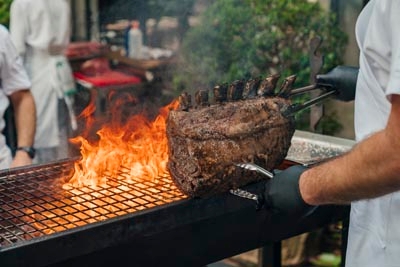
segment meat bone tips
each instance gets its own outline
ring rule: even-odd
[[[183,92],[179,97],[179,108],[177,109],[184,111],[188,111],[192,108],[192,104],[191,95],[186,92]]]
[[[205,107],[209,106],[209,91],[207,90],[200,90],[195,93],[195,99],[197,107]]]
[[[255,77],[257,78],[253,78],[246,81],[243,91],[243,99],[254,98],[257,94],[257,90],[261,82],[261,77]]]
[[[272,74],[261,81],[259,87],[257,91],[257,95],[260,96],[273,96],[278,81],[280,77],[280,74]]]
[[[290,96],[290,92],[293,88],[293,85],[296,79],[296,75],[292,75],[290,76],[285,78],[285,79],[282,85],[278,94],[279,97],[287,98]]]
[[[223,83],[223,84],[216,85],[213,89],[214,98],[214,102],[216,103],[220,103],[225,102],[227,101],[227,97],[228,85],[227,83]]]
[[[236,80],[230,84],[228,89],[227,96],[228,101],[236,101],[242,99],[243,92],[244,86],[244,80]]]

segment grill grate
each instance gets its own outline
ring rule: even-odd
[[[0,248],[11,246],[20,242],[105,220],[172,202],[186,197],[176,188],[168,174],[163,175],[153,181],[146,180],[130,177],[128,168],[122,168],[116,178],[107,177],[107,182],[104,186],[75,188],[68,190],[62,189],[63,184],[69,180],[73,172],[73,161],[63,161],[36,168],[14,172],[8,172],[0,176]]]

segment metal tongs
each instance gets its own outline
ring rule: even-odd
[[[264,203],[264,196],[255,194],[239,188],[235,188],[237,189],[231,189],[229,192],[234,195],[239,197],[248,199],[252,200],[256,202],[256,209],[259,210],[262,206]],[[266,176],[271,179],[273,178],[274,174],[271,172],[253,163],[236,163],[235,166],[260,173]]]
[[[250,170],[256,171],[270,178],[273,178],[274,174],[269,171],[268,171],[260,166],[253,163],[239,163],[234,165],[245,169]]]
[[[319,103],[335,94],[337,99],[344,101],[350,101],[354,100],[358,73],[358,68],[349,66],[337,66],[329,72],[325,74],[321,74],[319,73],[323,65],[323,55],[318,51],[322,43],[322,37],[316,36],[310,40],[310,81],[312,84],[304,87],[293,89],[293,85],[295,80],[295,76],[287,77],[281,89],[279,94],[284,97],[290,97],[310,92],[313,95],[311,99],[301,104],[297,103],[293,104],[286,109],[283,113],[284,116],[292,116],[297,112],[305,109]],[[316,90],[322,90],[323,94],[317,94]]]
[[[335,94],[336,98],[343,101],[350,101],[354,100],[357,80],[358,74],[358,68],[349,66],[338,66],[326,74],[320,74],[316,76],[316,83],[311,85],[306,86],[301,88],[292,89],[288,94],[289,97],[313,91],[314,90],[322,90],[326,92],[312,99],[301,104],[293,104],[287,108],[284,112],[284,116],[289,116],[301,110],[303,110],[315,104],[319,103]]]

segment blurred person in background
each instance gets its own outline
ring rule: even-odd
[[[76,130],[76,123],[72,108],[73,103],[71,95],[75,92],[75,84],[70,65],[64,53],[70,41],[70,5],[68,0],[14,0],[11,5],[10,12],[10,30],[13,41],[19,54],[24,59],[24,64],[32,83],[31,90],[36,104],[37,114],[36,132],[34,145],[36,149],[35,163],[43,163],[68,157],[68,137],[70,127]]]
[[[2,25],[0,25],[0,169],[4,169],[23,166],[32,164],[32,160],[35,155],[35,151],[33,145],[35,130],[36,111],[33,97],[29,89],[31,84],[25,70],[21,59],[18,55],[10,37],[8,30]],[[5,125],[4,115],[6,110],[10,104],[10,99],[13,108],[14,114],[15,127],[17,132],[16,144],[17,146],[14,158],[12,156],[12,152],[6,143],[6,137],[1,133],[4,129]]]
[[[274,211],[275,216],[293,217],[299,219],[311,212],[317,205],[336,204],[351,204],[350,221],[345,266],[350,267],[391,267],[400,266],[400,228],[397,224],[400,220],[400,55],[400,32],[397,28],[400,24],[400,0],[370,0],[359,15],[356,26],[356,35],[360,52],[359,67],[355,99],[355,125],[357,145],[348,153],[310,168],[306,168],[299,165],[291,167],[277,174],[266,186],[265,197],[267,206]]]

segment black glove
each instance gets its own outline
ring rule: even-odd
[[[325,87],[329,89],[336,90],[336,94],[334,97],[339,100],[344,101],[350,101],[354,100],[355,96],[356,86],[359,69],[360,68],[348,66],[338,66],[326,74],[320,74],[316,76],[316,81],[317,85]]]
[[[265,192],[265,205],[267,209],[272,209],[273,215],[277,215],[298,219],[306,215],[313,210],[314,206],[309,205],[305,203],[300,194],[299,185],[299,179],[301,175],[307,168],[301,165],[294,165],[274,175],[274,177],[267,182]]]

